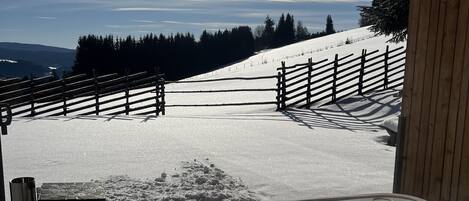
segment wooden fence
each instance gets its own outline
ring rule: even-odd
[[[391,51],[387,45],[385,53],[376,55],[379,51],[377,50],[370,52],[363,50],[361,55],[357,57],[353,57],[353,53],[340,58],[337,53],[332,61],[325,59],[318,62],[313,62],[310,58],[307,63],[298,64],[287,67],[282,61],[282,67],[278,68],[277,81],[277,110],[282,110],[291,107],[297,107],[304,108],[318,104],[330,104],[349,96],[359,94],[359,95],[380,89],[390,89],[402,86],[404,77],[403,75],[405,68],[405,51],[404,47],[395,48]]]
[[[13,112],[13,116],[29,116],[29,117],[41,115],[50,116],[58,116],[71,114],[86,115],[99,115],[104,114],[111,115],[136,113],[137,114],[165,114],[165,88],[163,75],[159,74],[150,75],[146,72],[133,74],[119,77],[117,74],[110,74],[98,76],[95,73],[92,77],[82,74],[73,76],[58,80],[54,80],[51,76],[42,77],[23,81],[19,80],[4,82],[0,86],[0,102],[9,104]],[[140,96],[145,94],[145,97],[135,100],[131,100],[132,97]]]
[[[274,92],[278,90],[275,88],[245,88],[241,89],[237,89],[215,90],[191,90],[167,91],[164,93],[173,94],[177,94],[198,93],[221,93],[244,92],[267,92],[271,91]],[[267,105],[271,104],[272,105],[279,103],[276,101],[266,101],[262,102],[247,102],[225,103],[217,103],[195,104],[168,104],[164,107],[213,107],[234,106],[257,105]],[[252,81],[270,79],[277,79],[277,76],[261,76],[257,77],[239,77],[223,78],[215,79],[197,80],[175,81],[167,81],[166,84],[189,83],[200,83],[213,82],[232,81],[236,80],[243,81]]]
[[[116,74],[112,74],[97,76],[76,75],[59,80],[55,80],[50,76],[21,81],[17,79],[4,80],[0,82],[0,102],[9,104],[13,110],[13,116],[35,116],[39,115],[54,116],[73,114],[84,115],[98,115],[137,114],[144,115],[148,114],[165,115],[165,107],[209,107],[259,105],[276,105],[278,111],[291,107],[298,107],[303,108],[319,104],[330,104],[349,96],[357,94],[362,94],[379,89],[389,89],[398,87],[403,84],[403,73],[405,69],[405,49],[401,47],[390,50],[388,45],[384,53],[378,54],[378,50],[370,52],[363,50],[361,55],[356,57],[352,54],[341,57],[336,54],[332,62],[327,59],[316,62],[309,59],[307,63],[297,64],[287,67],[283,61],[277,75],[254,77],[238,77],[198,80],[165,81],[162,74],[151,75],[145,72],[120,77]],[[251,102],[179,104],[165,104],[165,94],[214,93],[232,93],[234,92],[275,92],[276,96],[273,101]],[[165,84],[200,83],[230,81],[252,81],[270,79],[277,83],[277,87],[269,88],[221,89],[215,90],[181,90],[165,91]]]

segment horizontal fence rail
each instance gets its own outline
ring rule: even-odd
[[[229,106],[237,106],[256,105],[262,105],[271,104],[269,105],[277,104],[277,102],[273,101],[270,102],[266,101],[267,102],[252,102],[234,103],[228,103],[210,104],[183,104],[167,105],[164,107],[212,107]]]
[[[170,94],[203,94],[226,93],[249,92],[277,92],[277,88],[241,88],[237,89],[221,89],[199,90],[173,90],[165,91],[165,93]],[[239,77],[219,78],[215,79],[195,80],[166,81],[165,84],[181,84],[204,83],[216,82],[231,81],[249,81],[266,80],[270,79],[273,80],[277,80],[278,76],[258,76],[256,77]],[[165,107],[215,107],[238,106],[261,105],[277,105],[279,101],[261,101],[253,102],[245,101],[247,102],[225,103],[209,103],[187,104],[166,104]]]
[[[332,61],[325,59],[318,62],[314,62],[310,59],[305,63],[288,66],[283,61],[281,67],[277,68],[278,72],[277,77],[277,110],[282,110],[291,107],[305,108],[319,104],[331,104],[352,95],[359,95],[380,89],[391,89],[403,86],[405,63],[405,47],[399,47],[391,50],[387,45],[385,52],[379,54],[378,50],[367,52],[367,50],[363,50],[361,55],[353,57],[353,53],[340,58],[337,53]]]
[[[123,77],[116,74],[98,75],[94,73],[93,76],[82,74],[72,76],[61,79],[55,79],[51,76],[36,78],[25,80],[4,81],[0,82],[0,102],[9,104],[13,111],[12,116],[25,116],[29,117],[42,115],[47,116],[65,116],[70,114],[81,115],[98,115],[129,114],[144,111],[148,114],[154,114],[156,115],[165,114],[165,82],[163,74],[150,74],[146,72],[124,75]]]
[[[222,78],[215,79],[197,80],[190,80],[172,81],[168,81],[164,82],[169,84],[172,83],[192,83],[211,82],[227,81],[238,80],[254,80],[271,79],[276,78],[276,76],[262,76],[258,77],[240,77]]]

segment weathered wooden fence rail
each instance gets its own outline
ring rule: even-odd
[[[287,66],[282,61],[282,67],[278,68],[277,80],[277,110],[282,110],[291,107],[296,107],[305,108],[319,103],[326,104],[334,103],[343,98],[356,94],[358,95],[380,89],[390,89],[402,86],[404,77],[403,75],[405,66],[405,48],[401,47],[390,50],[388,45],[384,53],[378,54],[378,50],[370,52],[363,50],[361,55],[356,57],[352,54],[341,57],[336,54],[332,61],[324,60],[317,62],[313,62],[309,58],[308,63],[298,64],[291,66]]]
[[[205,93],[222,93],[245,92],[270,92],[268,91],[274,92],[278,90],[275,88],[243,88],[241,89],[231,89],[209,90],[181,90],[167,91],[164,93],[172,94]],[[168,104],[164,107],[216,107],[235,106],[258,105],[273,105],[277,104],[277,101],[260,101],[256,102],[248,102],[226,103],[214,103],[192,104]],[[197,83],[217,82],[228,81],[251,81],[271,79],[277,79],[277,76],[260,76],[258,77],[240,77],[220,78],[216,79],[196,80],[167,81],[166,83],[179,84],[186,83],[184,84]]]
[[[40,115],[51,116],[58,116],[72,114],[85,115],[89,115],[93,114],[97,115],[106,114],[110,115],[123,114],[129,114],[132,112],[138,112],[148,114],[152,113],[156,115],[165,114],[164,88],[165,81],[162,74],[150,74],[146,72],[142,72],[119,77],[117,74],[111,74],[98,76],[96,74],[91,77],[83,74],[73,76],[58,80],[53,80],[53,77],[49,76],[22,81],[2,82],[0,88],[0,102],[9,104],[13,111],[13,116],[36,116]],[[130,99],[138,96],[144,96],[134,100]]]

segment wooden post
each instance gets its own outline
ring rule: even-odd
[[[97,78],[97,77],[95,69],[93,69],[93,73],[95,89],[95,111],[96,115],[99,115],[99,84]]]
[[[333,78],[332,95],[332,102],[335,103],[336,101],[336,93],[337,89],[336,88],[337,76],[338,60],[338,54],[335,55],[335,56],[333,72]]]
[[[306,102],[306,106],[308,107],[310,106],[311,96],[311,86],[312,82],[311,84],[312,72],[312,58],[309,58],[308,61],[308,77],[307,94],[306,92],[307,97]]]
[[[162,113],[162,115],[165,115],[165,79],[163,78],[162,77],[160,86],[161,88],[161,101],[162,109],[161,107]]]
[[[282,61],[282,83],[281,81],[282,85],[282,104],[281,109],[285,109],[286,107],[286,68],[285,63],[286,62]]]
[[[66,92],[67,90],[66,81],[63,77],[61,82],[62,84],[62,95],[63,109],[62,107],[63,111],[63,115],[66,116],[67,114],[67,104],[66,99],[67,101]]]
[[[156,66],[154,70],[155,76],[155,102],[156,100],[155,115],[158,116],[159,116],[160,110],[159,93],[160,91],[160,85],[159,80],[160,80],[158,68]]]
[[[4,181],[3,163],[2,146],[1,145],[1,136],[0,139],[0,172],[1,170],[0,175],[0,200],[6,200],[5,197],[5,190]]]
[[[277,98],[276,96],[277,104],[277,110],[278,112],[281,108],[281,84],[282,86],[281,79],[281,74],[282,73],[278,72],[277,77]]]
[[[11,124],[12,116],[11,109],[9,105],[4,103],[0,103],[0,125],[1,135],[7,135],[7,126]],[[0,138],[0,200],[5,200],[4,174],[3,163],[2,147],[1,142],[1,136]],[[6,112],[6,116],[3,116],[2,112]]]
[[[31,109],[30,116],[35,116],[35,86],[34,88],[35,83],[34,82],[34,78],[32,74],[30,76],[30,103]]]
[[[0,145],[0,200],[6,200],[5,197],[5,189],[4,182],[5,184],[4,178],[3,157],[1,141],[1,135],[6,135],[6,125],[1,125]],[[4,116],[3,118],[2,113],[3,108],[4,107],[0,106],[0,121],[3,123]]]
[[[394,174],[393,189],[393,193],[399,193],[400,188],[401,190],[402,179],[400,176],[402,173],[402,162],[404,151],[404,145],[406,126],[406,116],[400,115],[402,116],[399,116],[398,126],[398,130],[396,138],[396,148],[395,161]]]
[[[384,55],[385,56],[384,63],[384,89],[387,89],[388,87],[388,71],[389,67],[388,63],[389,57],[389,45],[386,46],[386,51]]]
[[[362,55],[361,60],[359,80],[358,87],[358,94],[361,95],[363,94],[363,82],[364,74],[366,59],[366,53],[367,53],[366,49],[362,49]]]
[[[129,115],[130,106],[129,105],[129,71],[128,69],[124,70],[126,71],[126,75],[124,76],[126,76],[125,91],[125,96],[126,100],[125,107],[125,114],[128,115]]]

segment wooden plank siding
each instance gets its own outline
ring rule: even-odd
[[[417,34],[409,34],[407,43],[406,69],[405,70],[404,89],[402,107],[402,115],[406,117],[406,120],[410,120],[412,116],[410,112],[412,101],[413,82],[415,73],[415,60],[417,41]],[[413,185],[408,183],[412,180],[404,180],[409,172],[408,166],[409,166],[407,161],[413,161],[407,154],[412,151],[409,148],[409,144],[416,141],[415,137],[416,135],[410,136],[405,136],[403,143],[401,147],[403,153],[402,157],[402,161],[400,169],[402,169],[401,178],[396,178],[394,182],[400,181],[399,184],[404,187],[405,186],[411,186]],[[410,10],[413,11],[409,13],[409,18],[408,33],[417,33],[419,24],[417,23],[419,18],[420,5],[420,1],[424,0],[414,0],[410,2]],[[397,192],[408,194],[413,194],[409,190],[411,188],[402,188]],[[405,132],[409,131],[409,124],[406,123]]]
[[[400,148],[402,152],[400,168],[402,172],[398,177],[399,183],[398,192],[417,196],[432,201],[465,201],[469,199],[469,73],[469,0],[410,0],[409,31],[404,88],[402,115],[406,117],[404,137],[404,142]]]

